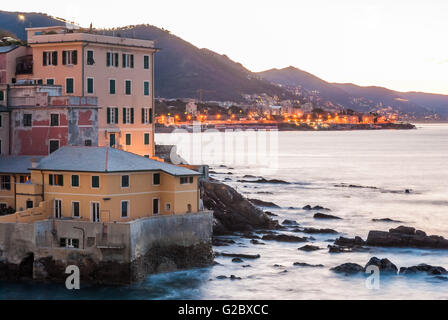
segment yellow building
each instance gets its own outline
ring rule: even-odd
[[[110,147],[82,147],[66,146],[41,159],[34,160],[29,157],[15,157],[23,159],[22,166],[26,162],[31,163],[28,175],[23,168],[22,172],[6,174],[5,169],[0,168],[4,178],[2,185],[10,187],[0,191],[0,202],[16,209],[17,213],[0,217],[0,222],[32,222],[51,218],[62,219],[75,219],[94,222],[124,222],[157,215],[171,215],[199,212],[198,172],[189,169],[168,164]],[[1,162],[4,166],[8,165],[5,160],[9,158],[10,164],[14,157],[4,157]]]

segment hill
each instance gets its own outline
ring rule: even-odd
[[[162,49],[155,56],[155,88],[156,96],[167,98],[199,98],[198,90],[202,89],[203,100],[230,101],[243,101],[242,94],[257,94],[266,93],[272,96],[291,97],[291,94],[279,87],[259,78],[240,64],[231,60],[227,56],[218,54],[208,49],[201,49],[165,30],[149,25],[138,25],[108,30],[94,30],[101,34],[121,36],[155,41],[157,47]],[[22,39],[26,38],[24,27],[34,26],[61,25],[63,21],[38,13],[25,13],[25,23],[20,22],[17,18],[18,13],[0,11],[0,28],[16,34]]]
[[[274,83],[290,88],[299,87],[303,90],[308,91],[317,91],[314,94],[346,108],[366,112],[389,106],[403,114],[419,118],[433,115],[431,114],[436,113],[443,117],[448,116],[448,95],[441,95],[411,92],[406,93],[394,91],[386,88],[372,86],[364,87],[348,83],[329,83],[307,72],[294,67],[289,67],[282,69],[273,69],[258,73],[260,77]]]

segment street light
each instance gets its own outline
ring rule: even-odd
[[[25,19],[25,15],[21,14],[18,14],[18,20],[22,22],[24,22],[26,18]]]

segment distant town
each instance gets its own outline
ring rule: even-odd
[[[279,101],[278,97],[273,98],[265,94],[260,95],[245,95],[246,103],[210,101],[204,102],[193,99],[166,99],[160,98],[156,100],[156,114],[155,119],[157,132],[169,132],[177,128],[191,129],[193,123],[201,123],[204,128],[211,128],[220,130],[227,129],[249,128],[254,129],[304,130],[338,130],[398,128],[409,129],[414,127],[400,120],[400,116],[391,109],[379,105],[376,112],[363,113],[348,109],[338,108],[332,105],[327,108],[316,107],[314,102],[302,102],[298,100],[287,100]]]

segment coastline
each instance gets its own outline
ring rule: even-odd
[[[331,124],[324,126],[314,126],[305,123],[298,125],[290,123],[267,124],[247,123],[241,124],[229,124],[223,125],[201,124],[201,132],[209,130],[216,130],[222,132],[229,130],[253,130],[257,131],[260,130],[293,131],[344,131],[367,130],[410,130],[417,129],[416,125],[409,123],[395,123],[373,124]],[[168,126],[156,124],[156,133],[171,133],[176,130],[184,130],[188,132],[194,132],[193,125],[183,125],[179,126],[173,125]]]

